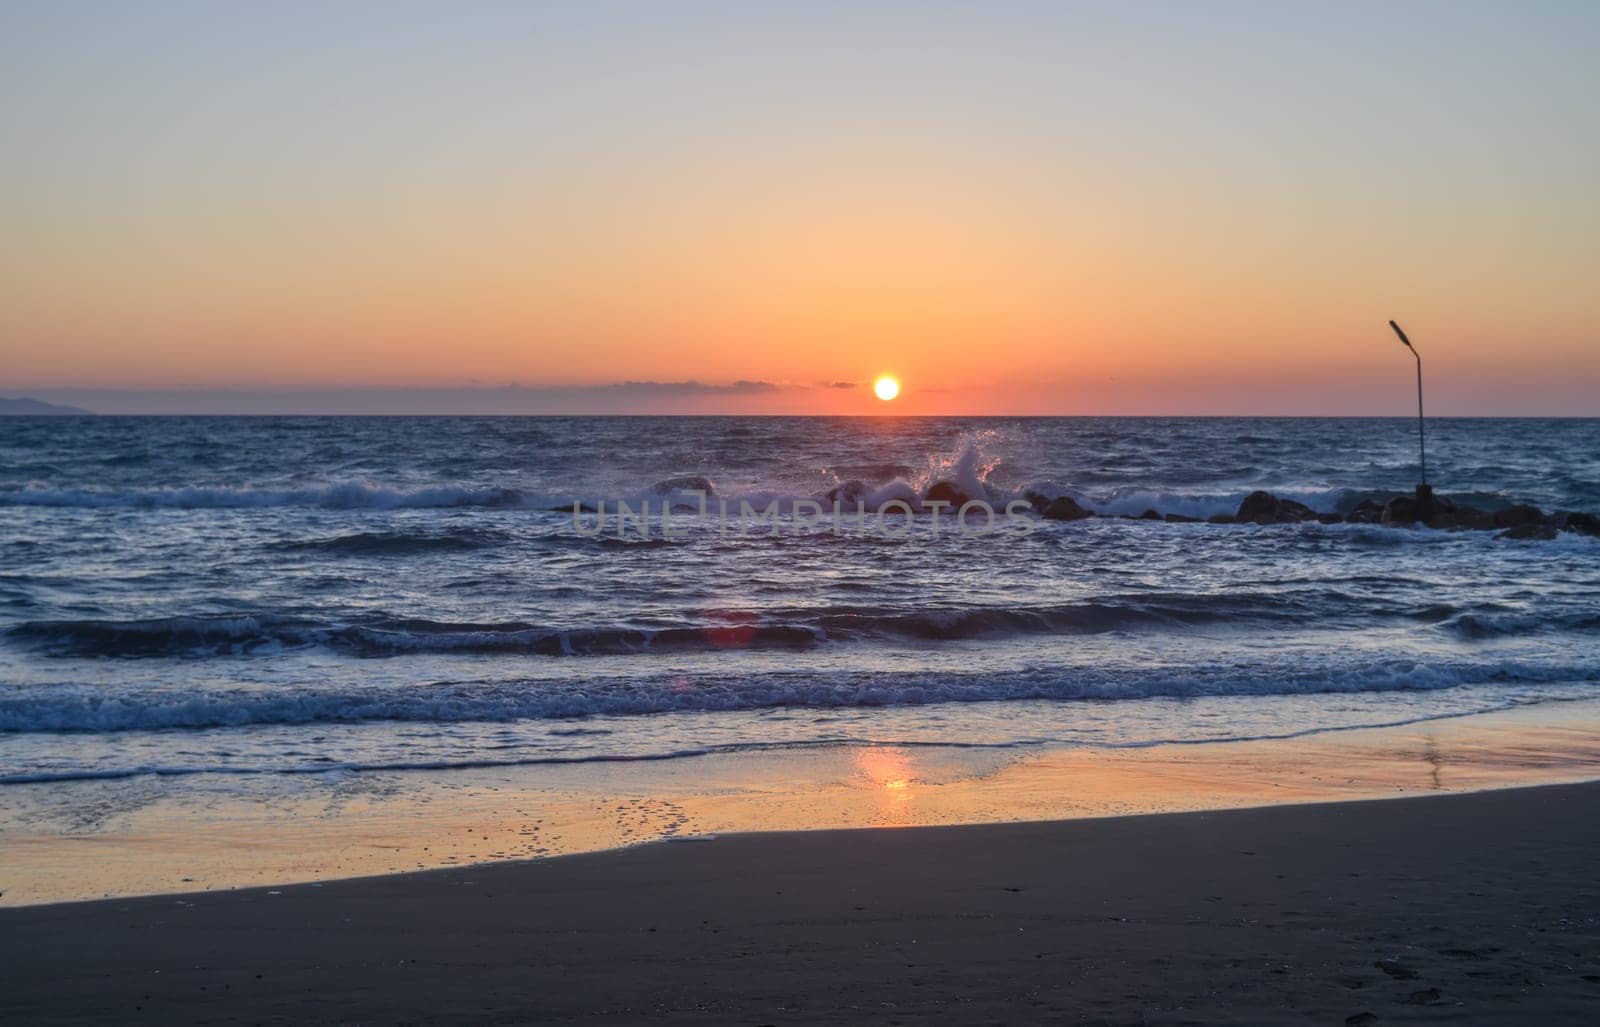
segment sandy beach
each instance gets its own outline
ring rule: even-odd
[[[1286,5],[1282,3],[739,4],[146,3],[6,4],[0,18],[0,659],[0,1027],[64,1024],[1516,1024],[1600,1026],[1600,303],[1591,281],[1600,258],[1600,3]]]
[[[946,1022],[1592,1022],[1600,1005],[1600,904],[1592,857],[1600,838],[1600,783],[1421,798],[1043,823],[741,835],[556,859],[279,888],[33,907],[0,911],[0,1018],[11,1021],[487,1022]]]

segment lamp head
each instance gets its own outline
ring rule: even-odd
[[[1391,319],[1388,323],[1403,345],[1415,352],[1414,348],[1405,333],[1395,321]]]

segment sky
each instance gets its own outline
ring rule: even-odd
[[[1425,357],[1430,414],[1600,414],[1600,5],[1589,3],[1285,3],[570,4],[6,3],[0,22],[0,395],[30,395],[106,411],[1226,414],[1404,414],[1415,410],[1414,365],[1385,324],[1397,318]],[[901,379],[901,398],[880,404],[869,385],[881,373]]]

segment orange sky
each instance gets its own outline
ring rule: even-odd
[[[894,372],[906,385],[896,411],[938,413],[1404,413],[1412,398],[1409,361],[1384,324],[1399,318],[1424,354],[1437,413],[1600,413],[1600,242],[1594,72],[1582,56],[1597,19],[1552,9],[1500,23],[1482,10],[1442,29],[1361,10],[1326,25],[1243,4],[1221,18],[1124,19],[1106,12],[944,13],[925,24],[708,11],[695,25],[724,32],[721,49],[683,26],[498,11],[478,26],[402,25],[366,38],[356,23],[302,17],[231,33],[199,11],[95,20],[10,14],[3,127],[15,159],[0,174],[0,390],[50,396],[224,387],[264,390],[596,386],[625,381],[768,382],[778,389],[652,398],[640,410],[880,412],[868,389],[817,388]],[[1346,46],[1377,17],[1387,32],[1358,60]]]

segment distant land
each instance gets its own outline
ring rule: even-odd
[[[83,415],[93,415],[92,411],[78,407],[51,403],[25,397],[6,398],[0,396],[0,416],[30,416],[51,415],[60,416]]]

